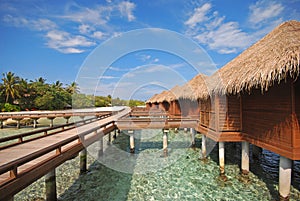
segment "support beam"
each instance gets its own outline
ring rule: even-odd
[[[63,117],[66,119],[66,124],[70,123],[69,122],[69,118],[70,120],[71,116],[67,116]]]
[[[38,118],[33,118],[33,128],[37,128],[37,122]]]
[[[0,129],[4,128],[3,127],[3,120],[0,120]]]
[[[223,175],[225,174],[225,142],[219,142],[219,162],[220,170],[220,174]]]
[[[55,201],[57,200],[56,187],[56,176],[55,169],[52,170],[48,173],[45,175],[45,179],[46,195],[46,201]]]
[[[169,131],[168,129],[164,129],[163,132],[163,150],[166,155],[168,152],[168,138],[167,133],[168,135]]]
[[[103,142],[103,135],[100,135],[100,137],[98,143],[98,159],[102,157],[103,155],[103,147],[104,149]],[[96,136],[97,135],[97,131],[95,131]]]
[[[292,160],[289,159],[283,156],[280,156],[279,173],[279,192],[280,200],[289,200],[290,193],[291,179],[292,164]]]
[[[206,152],[207,148],[206,137],[203,133],[202,136],[201,148],[200,153],[200,159],[206,159],[207,157],[207,150]]]
[[[188,129],[186,127],[185,129],[184,127],[184,131],[186,134]]]
[[[134,131],[133,130],[129,130],[128,133],[130,137],[130,153],[134,153],[135,152],[135,148],[134,150],[135,147],[134,142]]]
[[[53,124],[55,117],[48,117],[48,118],[50,121],[50,125],[48,126],[53,127],[54,126],[54,122]]]
[[[17,127],[16,125],[17,129],[20,129],[20,123],[21,119],[17,119],[16,122],[17,120]]]
[[[114,138],[114,141],[117,137],[117,130],[114,130],[113,140]]]
[[[112,141],[111,132],[109,132],[108,135],[108,140],[107,145],[110,145]]]
[[[194,147],[195,145],[195,129],[194,128],[190,128],[191,138],[191,146]]]
[[[241,165],[242,173],[243,174],[247,175],[249,172],[249,142],[242,142],[242,153],[241,157],[242,157],[241,161]]]
[[[87,170],[87,151],[85,147],[80,153],[80,174],[82,174],[86,172]]]

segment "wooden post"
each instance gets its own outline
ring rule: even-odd
[[[55,169],[52,170],[48,173],[45,175],[46,196],[46,201],[55,201],[57,200],[56,187],[56,178]]]
[[[20,123],[21,119],[17,119],[17,127],[16,125],[17,129],[20,129]]]
[[[134,140],[134,131],[133,130],[129,130],[128,133],[130,137],[130,153],[134,153],[135,152],[134,147],[135,149]]]
[[[3,129],[3,120],[0,120],[0,128]]]
[[[169,131],[168,129],[164,129],[163,132],[163,150],[166,155],[168,152],[168,138],[167,133],[168,135]]]
[[[53,120],[54,122],[55,117],[48,117],[49,121],[50,119],[50,123],[49,127],[53,127],[54,125]]]
[[[37,128],[37,122],[38,118],[32,118],[33,120],[33,128]]]
[[[104,149],[103,144],[103,135],[100,135],[100,138],[98,144],[99,144],[98,153],[98,158],[101,158],[103,155],[103,147]],[[97,133],[97,131],[94,132]]]
[[[207,157],[207,152],[206,149],[207,151],[206,144],[206,137],[203,133],[202,135],[201,149],[200,154],[200,159],[206,159]]]
[[[117,137],[117,130],[114,130],[113,140],[114,138],[114,141]]]
[[[194,128],[190,128],[191,138],[191,146],[194,147],[195,145],[195,129]]]
[[[80,174],[82,174],[86,172],[87,170],[87,151],[85,147],[80,153]]]
[[[71,116],[66,116],[64,117],[66,120],[66,124],[70,123],[69,122],[69,120]]]
[[[225,151],[224,147],[225,143],[223,142],[219,142],[219,160],[220,170],[220,174],[223,175],[225,174]]]
[[[249,142],[244,141],[243,143],[242,141],[242,157],[241,155],[242,159],[241,161],[242,165],[241,163],[242,174],[243,174],[247,175],[249,172]]]
[[[110,145],[112,140],[111,136],[111,132],[109,132],[108,136],[108,140],[107,145]]]
[[[289,159],[283,156],[280,156],[279,173],[279,192],[280,200],[289,200],[290,190],[291,182],[292,160]]]

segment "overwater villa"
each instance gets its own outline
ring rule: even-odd
[[[242,172],[246,174],[249,170],[249,143],[256,146],[269,150],[280,155],[279,174],[279,189],[280,197],[284,199],[288,199],[290,190],[292,162],[294,160],[300,160],[300,130],[299,126],[300,118],[300,84],[299,80],[300,46],[300,22],[294,21],[289,21],[280,25],[267,35],[209,77],[198,75],[185,86],[181,88],[181,91],[177,99],[182,116],[190,116],[192,119],[193,114],[187,106],[190,104],[194,111],[200,112],[200,116],[197,131],[202,134],[202,153],[205,158],[205,138],[207,137],[219,142],[219,158],[221,175],[225,173],[224,142],[242,142]],[[190,90],[182,90],[187,87]],[[172,100],[169,105],[176,101]],[[188,99],[189,101],[182,101]]]

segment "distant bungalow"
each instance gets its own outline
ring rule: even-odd
[[[219,142],[219,157],[221,175],[225,173],[224,142],[242,142],[242,172],[246,174],[249,170],[249,143],[271,151],[280,155],[279,186],[280,198],[288,199],[290,190],[291,178],[292,160],[300,160],[300,83],[299,79],[300,47],[300,22],[294,21],[289,21],[282,24],[209,77],[198,75],[185,85],[157,95],[147,101],[147,108],[152,109],[155,104],[163,106],[169,104],[168,108],[160,107],[171,115],[187,116],[200,119],[196,130],[202,134],[202,154],[206,156],[205,150],[206,146],[205,141],[207,137]],[[173,93],[177,88],[177,94]]]

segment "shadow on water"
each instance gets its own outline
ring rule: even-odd
[[[82,200],[93,200],[97,201],[104,200],[113,200],[118,201],[127,200],[128,193],[131,186],[132,174],[118,171],[104,165],[101,160],[95,159],[93,163],[88,167],[88,171],[84,174],[80,175],[75,181],[70,188],[69,188],[62,194],[60,196],[59,200],[69,201]],[[128,152],[128,156],[130,157],[130,151],[127,145],[129,145],[129,139],[127,135],[121,134],[112,143],[116,145],[124,151]],[[91,155],[87,157],[92,157]]]

